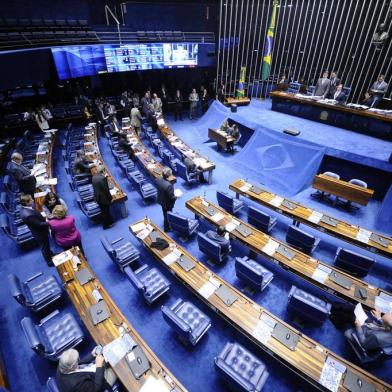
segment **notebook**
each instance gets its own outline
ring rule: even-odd
[[[96,325],[110,317],[110,312],[105,301],[103,300],[102,300],[91,306],[89,310],[92,321],[94,325]]]

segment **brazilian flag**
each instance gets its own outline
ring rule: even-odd
[[[246,71],[246,67],[241,67],[240,74],[239,82],[237,88],[236,92],[236,96],[237,98],[241,98],[245,96],[245,92],[244,87]]]
[[[273,41],[276,22],[277,11],[278,1],[276,0],[273,2],[273,6],[272,13],[270,23],[267,33],[263,56],[263,63],[261,76],[261,80],[267,80],[269,76],[271,67],[272,59]]]

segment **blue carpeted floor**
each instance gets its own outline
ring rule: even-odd
[[[59,149],[56,150],[55,171],[59,181],[57,188],[59,194],[64,198],[82,233],[84,246],[88,261],[107,290],[132,324],[179,380],[191,391],[198,391],[202,388],[206,391],[225,391],[227,387],[217,378],[212,361],[227,341],[238,340],[267,363],[270,375],[265,391],[289,391],[310,390],[309,386],[289,371],[282,371],[282,366],[254,346],[208,308],[161,266],[146,252],[142,250],[142,261],[152,266],[158,266],[171,282],[172,286],[168,296],[152,306],[148,306],[103,251],[99,239],[104,234],[112,239],[123,236],[139,246],[128,230],[129,224],[147,215],[161,227],[163,222],[159,206],[155,204],[145,206],[137,193],[133,190],[112,156],[106,138],[100,141],[101,153],[112,172],[128,195],[127,208],[129,212],[128,218],[117,221],[114,227],[103,233],[101,226],[92,224],[80,211],[66,181],[64,166]],[[48,269],[38,250],[22,251],[3,235],[1,241],[2,247],[0,269],[5,283],[0,286],[1,320],[1,346],[12,391],[46,391],[44,385],[47,378],[55,373],[55,365],[37,357],[27,346],[20,327],[20,319],[28,313],[11,298],[5,281],[8,273],[13,272],[24,279],[39,271],[55,273],[54,269]],[[196,195],[204,194],[207,199],[214,201],[216,189],[223,190],[236,178],[245,177],[257,182],[259,178],[238,163],[241,158],[241,150],[234,156],[216,152],[215,145],[207,141],[207,126],[216,126],[227,115],[228,111],[220,108],[218,113],[209,112],[202,119],[195,121],[174,122],[168,119],[174,130],[189,144],[197,147],[217,164],[212,185],[187,187],[180,178],[176,186],[184,191],[182,198],[176,202],[175,211],[191,216],[184,206],[185,201]],[[350,360],[355,360],[340,331],[336,330],[328,320],[321,327],[299,326],[286,314],[287,293],[294,284],[322,296],[326,293],[310,287],[302,281],[258,258],[259,262],[274,271],[276,277],[265,291],[251,295],[252,299],[330,349]],[[179,297],[192,301],[212,318],[213,326],[197,346],[192,349],[183,346],[163,320],[160,309],[161,304],[171,304]],[[355,137],[362,150],[355,153],[369,154],[372,148],[368,141],[377,144],[377,152],[384,142],[361,135],[270,111],[266,104],[255,103],[251,107],[239,108],[236,120],[245,119],[256,123],[262,119],[263,125],[280,131],[281,127],[275,125],[290,120],[290,126],[297,120],[316,135],[326,132],[326,127],[338,131],[342,150]],[[380,202],[373,202],[355,214],[350,214],[319,203],[310,198],[311,189],[307,188],[292,198],[321,210],[371,229],[380,206]],[[377,263],[365,281],[392,291],[390,261],[376,255]],[[248,253],[242,246],[234,244],[232,255],[223,266],[210,267],[230,283],[241,289],[243,285],[235,276],[234,257]],[[337,246],[354,247],[319,232],[313,232],[322,239],[314,256],[331,264]],[[392,384],[390,361],[368,370]],[[278,215],[279,223],[271,234],[283,240],[290,220]],[[196,257],[205,263],[205,258],[199,250],[195,240],[191,239],[183,245]],[[71,303],[65,299],[60,308],[73,311]],[[93,343],[88,337],[81,351],[88,351]],[[274,189],[274,182],[265,184]],[[383,159],[385,154],[380,152],[379,159]],[[245,219],[245,211],[238,216]],[[320,136],[319,142],[324,142],[324,136]],[[206,230],[205,225],[201,225],[200,230]]]

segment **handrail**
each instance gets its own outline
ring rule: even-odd
[[[120,23],[119,21],[108,5],[105,5],[105,13],[107,26],[111,25],[110,24],[109,22],[108,11],[116,23],[117,24],[117,28],[119,37],[119,41],[120,45],[122,44],[120,27]]]

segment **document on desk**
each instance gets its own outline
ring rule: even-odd
[[[279,207],[283,201],[284,199],[284,198],[279,196],[275,196],[274,198],[269,201],[269,204],[271,204],[276,207]]]
[[[198,293],[206,299],[207,299],[212,295],[213,295],[217,288],[214,284],[210,282],[206,282],[198,291]]]
[[[307,218],[307,220],[313,223],[318,224],[320,221],[323,215],[323,214],[317,211],[312,211],[311,215]]]
[[[346,367],[341,363],[336,360],[330,356],[328,356],[324,364],[319,380],[320,384],[327,388],[329,390],[333,392],[337,392],[343,375],[346,371]]]
[[[221,213],[219,212],[217,213],[211,217],[212,220],[217,223],[218,222],[224,218],[224,215]]]
[[[258,339],[261,343],[266,344],[271,335],[272,331],[276,324],[275,320],[269,316],[267,314],[263,313],[258,321],[258,322],[252,333],[252,335]]]
[[[131,229],[134,233],[142,230],[146,228],[146,224],[144,222],[140,222],[136,224],[131,226]]]
[[[231,232],[238,226],[232,222],[230,222],[225,225],[225,230],[230,233]]]
[[[64,252],[63,252],[53,257],[52,260],[54,264],[55,268],[56,267],[64,263],[69,260],[72,260],[73,256],[73,253],[69,250]]]
[[[170,253],[169,254],[162,258],[162,260],[165,264],[169,266],[173,263],[177,261],[179,258],[179,256],[174,251]]]
[[[313,279],[323,284],[324,284],[326,280],[332,271],[332,269],[324,265],[318,265],[318,266],[315,270],[312,276]]]
[[[119,190],[119,189],[115,187],[111,189],[110,190],[110,194],[113,196],[115,196]]]
[[[245,193],[245,192],[249,191],[252,186],[249,184],[243,183],[245,184],[240,187],[239,188],[240,191]]]
[[[106,362],[107,362],[113,367],[124,358],[127,354],[129,352],[137,345],[129,334],[125,334],[119,337],[103,347],[103,354]]]
[[[149,235],[152,230],[149,230],[147,227],[141,231],[136,235],[139,239],[144,240],[148,235],[149,237]]]
[[[152,375],[151,375],[146,378],[144,383],[142,387],[139,390],[139,392],[169,392],[173,389],[161,379],[157,379]]]
[[[382,292],[377,296],[375,298],[375,309],[378,310],[383,313],[387,313],[392,311],[392,296]]]
[[[279,243],[275,241],[270,238],[269,239],[267,243],[262,249],[262,251],[270,256],[272,256],[278,248],[280,244]]]
[[[372,232],[368,230],[361,228],[357,231],[356,239],[359,240],[359,241],[367,244],[369,240],[371,235],[372,235]]]

